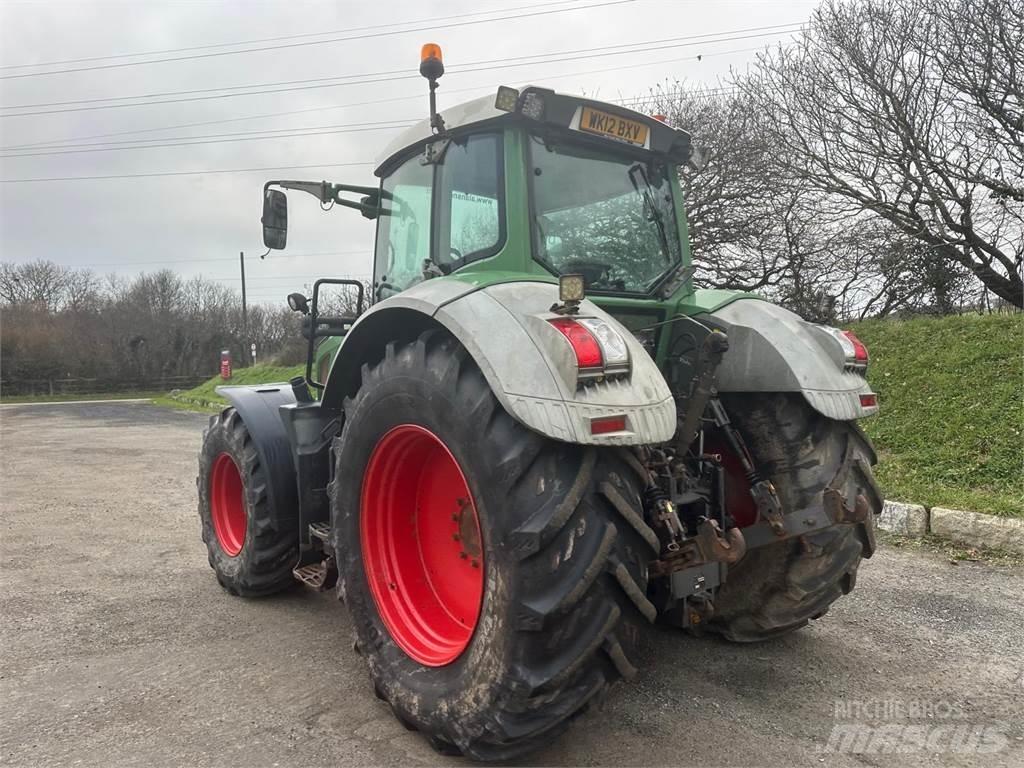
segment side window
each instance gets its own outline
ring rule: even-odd
[[[424,261],[430,257],[430,228],[433,166],[422,165],[419,153],[408,160],[383,182],[383,213],[378,218],[374,276],[378,296],[383,297],[407,288],[422,279]]]
[[[501,142],[500,134],[479,134],[452,143],[447,150],[440,168],[436,259],[441,269],[447,273],[470,262],[493,255],[500,249],[505,235]]]

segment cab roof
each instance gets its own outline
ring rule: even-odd
[[[646,124],[651,132],[658,132],[658,148],[663,151],[678,150],[679,145],[684,145],[685,150],[678,159],[681,163],[689,159],[690,149],[689,134],[684,131],[672,128],[652,117],[618,105],[599,101],[583,96],[558,93],[538,86],[526,85],[517,90],[523,94],[532,91],[542,94],[545,99],[561,106],[561,110],[548,110],[560,113],[561,118],[549,116],[544,119],[544,123],[569,128],[570,120],[564,116],[578,106],[588,106]],[[525,119],[521,114],[500,109],[495,106],[496,96],[492,93],[439,111],[443,118],[446,131],[453,131],[494,121]],[[382,176],[392,161],[412,147],[426,143],[435,136],[429,116],[407,128],[390,141],[376,159],[376,175]],[[649,144],[654,147],[653,139]]]

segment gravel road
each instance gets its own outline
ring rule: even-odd
[[[352,651],[349,618],[332,597],[300,590],[254,602],[231,597],[221,590],[208,567],[195,509],[195,461],[205,417],[135,403],[0,407],[0,762],[8,765],[229,766],[470,765],[435,754],[421,737],[406,731],[374,697],[362,660]],[[812,627],[780,641],[745,648],[652,628],[648,664],[636,683],[613,690],[602,710],[588,715],[532,761],[544,765],[830,766],[877,765],[1024,766],[1024,571],[978,563],[953,564],[939,555],[885,547],[862,567],[856,591]]]

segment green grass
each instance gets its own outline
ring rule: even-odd
[[[1006,516],[1024,516],[1024,314],[870,321],[853,326],[871,352],[869,379],[880,396],[881,414],[862,423],[878,449],[880,462],[876,472],[887,498]],[[226,403],[213,390],[223,382],[217,377],[196,388],[174,396],[173,405],[216,411]],[[283,381],[303,373],[302,367],[285,368],[260,366],[236,370],[229,384],[255,384]]]
[[[26,395],[12,396],[0,395],[0,404],[23,404],[57,402],[127,399],[149,399],[158,397],[163,393],[148,391],[134,391],[128,392],[88,394],[36,395]]]
[[[301,365],[292,367],[260,366],[235,369],[230,379],[226,381],[217,376],[192,389],[173,393],[156,399],[157,404],[207,411],[218,410],[227,405],[227,401],[216,393],[215,388],[224,385],[252,385],[276,382],[286,382],[291,378],[298,375],[304,375],[305,368]]]
[[[879,415],[862,423],[879,452],[877,476],[887,498],[1005,516],[1024,517],[1024,314],[869,321],[858,324],[853,329],[870,350],[869,381],[879,394],[881,409]]]

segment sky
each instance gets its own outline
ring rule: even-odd
[[[273,177],[374,185],[373,159],[403,125],[427,116],[427,87],[418,74],[419,46],[428,41],[441,45],[447,70],[438,89],[438,109],[493,92],[499,84],[536,84],[613,101],[639,96],[669,79],[716,88],[731,70],[744,70],[760,47],[787,40],[812,11],[816,1],[722,0],[389,0],[385,2],[248,0],[25,2],[0,0],[0,260],[17,263],[39,259],[128,276],[167,267],[187,277],[199,275],[238,288],[238,252],[246,252],[247,289],[252,303],[273,302],[321,277],[367,277],[372,271],[373,224],[348,208],[322,212],[313,197],[290,193],[288,248],[261,259],[261,185]],[[222,174],[209,170],[270,169]]]

